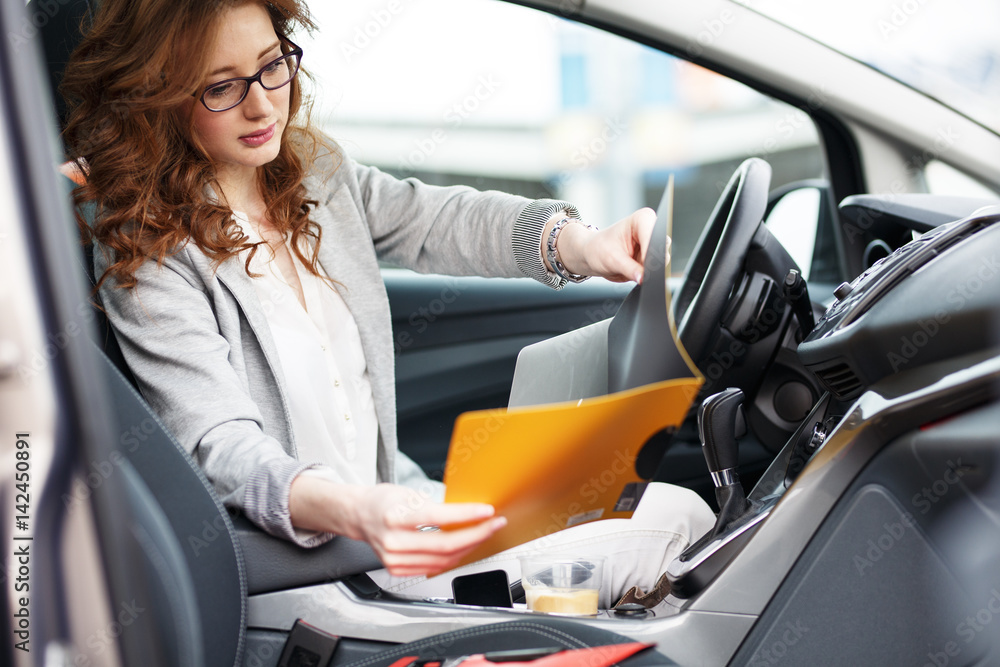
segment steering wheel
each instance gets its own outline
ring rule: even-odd
[[[678,334],[689,356],[703,372],[734,285],[741,275],[751,244],[761,225],[768,199],[771,169],[763,160],[752,158],[741,164],[726,187],[697,243],[674,304],[674,322],[680,322]],[[626,298],[607,328],[607,384],[609,392],[623,391],[651,383],[685,376],[689,372],[686,361],[677,347],[664,341],[669,335],[670,322],[665,308],[667,293],[666,257],[668,246],[666,217],[662,210],[647,248],[644,280]],[[652,478],[671,440],[669,436],[654,437],[642,448],[635,467],[642,477]],[[668,190],[661,208],[672,206]]]
[[[691,358],[701,367],[713,341],[733,289],[741,275],[751,242],[762,222],[766,209],[772,169],[765,161],[758,158],[749,158],[740,165],[726,186],[695,246],[681,285],[673,302],[674,321],[679,322],[678,335]]]

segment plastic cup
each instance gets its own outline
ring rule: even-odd
[[[599,593],[603,575],[604,557],[586,557],[538,555],[520,557],[521,575],[528,609],[542,613],[572,616],[592,616],[597,614]]]

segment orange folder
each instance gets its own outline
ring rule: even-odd
[[[509,524],[464,559],[465,564],[578,524],[601,519],[631,517],[642,480],[635,471],[635,462],[642,445],[659,430],[681,425],[703,381],[699,377],[662,382],[614,394],[567,403],[533,407],[479,411],[462,414],[456,422],[445,472],[446,502],[482,502],[492,504]]]

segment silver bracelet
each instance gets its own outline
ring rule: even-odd
[[[570,223],[578,223],[592,230],[596,228],[592,225],[587,225],[580,220],[575,218],[564,217],[555,224],[547,237],[546,246],[546,257],[555,274],[561,278],[570,282],[579,283],[590,277],[569,272],[563,264],[559,261],[557,253],[557,239],[563,228]]]

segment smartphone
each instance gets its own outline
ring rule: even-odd
[[[512,608],[513,604],[511,598],[509,584],[506,572],[498,569],[474,574],[458,576],[452,580],[452,588],[455,604],[498,607]]]

